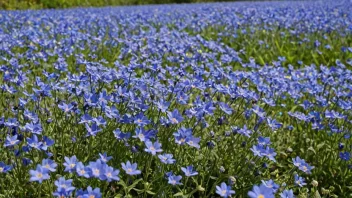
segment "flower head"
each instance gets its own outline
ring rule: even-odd
[[[181,169],[185,174],[187,177],[192,176],[198,175],[198,172],[197,172],[193,170],[193,166],[192,165],[190,166],[185,167],[187,168],[181,167]]]
[[[180,185],[183,183],[180,183],[180,181],[182,178],[182,176],[177,176],[172,174],[168,176],[168,183],[174,186],[176,185]]]
[[[29,172],[31,176],[30,179],[31,182],[35,181],[39,181],[37,182],[41,183],[45,180],[49,179],[50,177],[48,173],[49,173],[49,171],[41,166],[41,165],[38,164],[36,168],[36,170],[30,170],[30,172]]]
[[[151,155],[156,155],[156,153],[162,152],[161,145],[157,140],[155,143],[150,142],[152,141],[147,140],[146,142],[145,140],[145,144],[147,148],[144,150],[147,152],[153,154]]]
[[[233,190],[231,190],[231,186],[228,185],[224,182],[222,182],[220,186],[216,186],[216,193],[222,197],[226,198],[232,196],[230,195],[235,194],[235,191]]]
[[[141,171],[139,170],[137,170],[137,163],[130,164],[132,163],[129,161],[125,162],[127,163],[121,163],[122,167],[128,175],[136,175],[141,174]]]
[[[273,190],[269,188],[268,188],[263,184],[259,185],[261,186],[254,185],[252,191],[251,191],[248,192],[248,196],[251,198],[275,198],[274,193],[273,195]]]
[[[70,158],[68,157],[63,158],[65,159],[65,161],[63,165],[65,166],[65,170],[63,171],[68,172],[72,172],[76,170],[76,166],[78,162],[78,161],[75,155]]]

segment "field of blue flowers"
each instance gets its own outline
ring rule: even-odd
[[[17,11],[0,11],[0,132],[0,197],[82,197],[86,198],[151,197],[248,197],[252,198],[335,197],[352,197],[351,135],[352,131],[352,1],[299,2],[256,2],[93,8],[80,8],[63,10]]]

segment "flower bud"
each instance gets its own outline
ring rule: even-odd
[[[318,185],[318,181],[314,180],[310,183],[315,187],[319,186]]]
[[[232,184],[235,184],[236,182],[236,178],[232,176],[229,177],[229,178]]]

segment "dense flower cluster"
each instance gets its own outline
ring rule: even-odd
[[[338,2],[287,2],[229,3],[111,8],[90,8],[84,9],[0,12],[0,59],[1,116],[0,120],[1,142],[0,173],[5,174],[0,181],[12,185],[2,187],[0,193],[10,197],[151,197],[164,197],[181,196],[188,197],[233,196],[259,198],[281,197],[288,198],[299,196],[311,197],[320,193],[332,196],[351,194],[352,171],[351,154],[352,106],[352,14],[349,9],[352,5],[349,1]]]

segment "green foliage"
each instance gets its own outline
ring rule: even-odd
[[[133,5],[156,4],[164,4],[177,3],[175,4],[184,3],[188,3],[211,2],[218,2],[219,0],[1,0],[0,3],[0,9],[12,10],[21,9],[52,9],[59,8],[82,7],[94,7],[107,6],[128,5]],[[228,0],[221,0],[219,1],[230,1]]]

